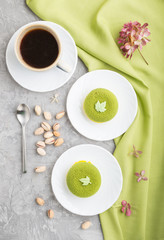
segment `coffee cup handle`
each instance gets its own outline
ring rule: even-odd
[[[65,72],[69,73],[70,72],[72,71],[72,67],[71,69],[70,65],[68,65],[68,64],[63,62],[63,61],[60,60],[57,64],[57,67],[64,71]]]

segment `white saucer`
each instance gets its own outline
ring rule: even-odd
[[[130,126],[134,120],[137,113],[137,109],[138,105],[137,98],[136,94],[131,84],[124,77],[117,73],[112,71],[106,70],[98,70],[87,73],[78,79],[71,88],[67,98],[67,113],[70,120],[75,129],[81,134],[90,139],[95,140],[102,141],[114,139],[124,133]],[[107,122],[103,123],[97,123],[90,120],[85,114],[83,108],[83,104],[86,97],[92,90],[98,88],[105,88],[109,90],[114,93],[117,98],[119,106],[118,111],[114,118]]]
[[[73,147],[69,149],[60,156],[55,165],[52,172],[51,182],[53,191],[57,199],[62,206],[71,212],[80,215],[86,216],[90,216],[98,214],[103,212],[109,208],[115,203],[119,196],[122,188],[123,179],[121,169],[117,161],[112,154],[103,148],[96,145],[85,144]],[[86,198],[81,198],[76,196],[70,192],[67,186],[66,179],[67,172],[74,163],[81,160],[89,161],[97,167],[100,172],[101,176],[101,184],[100,188],[97,193],[90,197]]]
[[[44,24],[53,28],[58,34],[61,41],[63,51],[61,59],[65,62],[71,67],[72,70],[69,74],[63,71],[56,67],[46,71],[41,72],[37,72],[27,69],[18,61],[14,52],[14,46],[16,38],[21,29],[31,24],[31,23],[24,26],[17,30],[11,38],[8,44],[6,52],[6,63],[9,71],[14,80],[23,87],[29,90],[37,92],[45,92],[54,90],[60,87],[66,83],[70,79],[74,72],[77,64],[77,49],[74,41],[70,34],[62,27],[52,22],[44,21],[32,22],[35,24]]]

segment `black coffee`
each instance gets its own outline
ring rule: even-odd
[[[21,42],[20,49],[21,54],[24,61],[29,65],[35,68],[44,68],[50,66],[56,59],[58,55],[59,51],[58,45],[56,40],[53,35],[49,32],[45,30],[41,29],[36,29],[28,32],[23,38]]]

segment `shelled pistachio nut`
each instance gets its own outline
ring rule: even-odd
[[[46,154],[45,150],[42,148],[37,148],[37,153],[42,156],[45,156]]]
[[[55,123],[53,126],[53,130],[55,131],[59,129],[60,128],[60,124],[59,123]]]
[[[88,229],[91,225],[91,222],[89,221],[85,221],[87,222],[83,222],[81,226],[82,229],[84,230]]]
[[[50,131],[51,129],[51,128],[50,124],[46,122],[42,122],[41,125],[42,128],[46,131]]]
[[[51,120],[52,118],[51,113],[49,112],[44,112],[44,118],[47,120]]]
[[[36,144],[37,147],[40,148],[45,148],[45,142],[41,141],[38,141]]]
[[[64,142],[63,138],[59,138],[55,140],[54,144],[55,146],[59,146],[63,144]]]
[[[51,209],[50,208],[47,212],[47,214],[50,219],[54,218],[54,211]]]
[[[43,206],[45,202],[42,198],[36,198],[36,203],[41,206]]]
[[[45,144],[49,145],[54,144],[55,140],[52,136],[51,138],[48,138],[45,140]]]
[[[61,136],[59,135],[61,134],[57,131],[53,131],[53,135],[57,137]]]
[[[44,133],[44,129],[41,127],[39,128],[37,128],[34,133],[36,135],[40,135]]]
[[[65,114],[65,112],[63,111],[56,114],[56,119],[61,119]]]
[[[38,105],[36,105],[35,108],[35,112],[37,116],[40,116],[42,111],[40,106]]]
[[[51,131],[47,131],[49,132],[44,133],[44,138],[49,138],[53,137],[53,133]]]
[[[35,167],[35,172],[40,173],[40,172],[44,172],[46,170],[46,166],[40,166],[36,168]]]

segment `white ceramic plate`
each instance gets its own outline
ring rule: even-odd
[[[57,199],[62,206],[71,212],[80,215],[86,216],[90,216],[98,214],[103,212],[112,206],[118,198],[121,192],[123,179],[122,178],[122,173],[119,165],[117,161],[112,154],[103,148],[95,145],[87,144],[79,145],[71,148],[62,154],[57,161],[53,169],[52,173],[51,182],[53,191]],[[80,198],[71,193],[67,187],[66,178],[67,173],[71,166],[76,162],[81,160],[91,161],[97,168],[100,172],[102,182],[100,188],[96,194],[90,197],[86,198]]]
[[[67,98],[67,113],[70,120],[75,129],[81,134],[90,139],[95,140],[102,141],[114,139],[124,133],[130,126],[134,120],[137,113],[137,108],[138,106],[136,94],[131,84],[124,77],[117,73],[112,71],[106,70],[98,70],[87,73],[78,79],[71,88]],[[103,123],[97,123],[90,120],[85,114],[83,108],[83,104],[86,97],[92,90],[98,88],[105,88],[109,90],[114,93],[117,98],[119,104],[118,111],[114,118],[107,122]]]
[[[32,23],[36,24],[43,24],[48,26],[54,29],[57,33],[61,41],[63,52],[62,50],[62,55],[61,60],[67,63],[71,68],[72,70],[69,74],[63,71],[56,67],[45,71],[39,72],[33,71],[25,68],[17,59],[14,51],[14,47],[15,41],[19,32],[26,26],[30,25],[30,23],[22,27],[16,31],[10,40],[7,47],[6,54],[6,63],[9,71],[14,80],[23,87],[29,90],[37,92],[45,92],[54,90],[60,87],[66,83],[70,79],[74,72],[77,64],[77,49],[74,41],[70,34],[62,27],[52,22],[44,21],[40,21]]]

